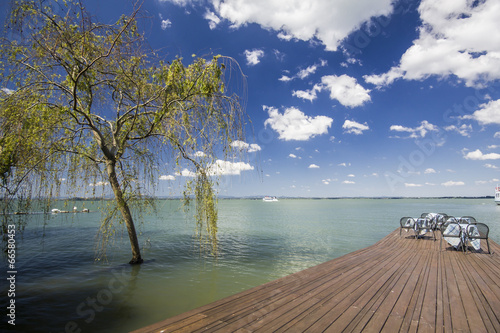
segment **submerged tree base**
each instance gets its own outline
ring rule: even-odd
[[[138,258],[133,258],[129,263],[129,264],[133,265],[140,264],[141,264],[145,261],[140,257]]]

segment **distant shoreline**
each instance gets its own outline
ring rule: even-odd
[[[307,197],[279,196],[275,197],[282,200],[286,199],[289,200],[331,200],[354,199],[388,200],[413,199],[494,199],[494,196],[451,196],[429,197],[356,197]],[[72,197],[70,198],[56,198],[51,200],[76,201],[102,201],[115,200],[111,197],[85,198],[79,197]],[[244,196],[240,197],[236,196],[219,196],[218,200],[262,200],[264,196]],[[146,198],[144,199],[167,200],[180,200],[184,197],[178,196],[167,197],[165,196],[157,196],[159,197]],[[39,198],[34,200],[41,199]]]
[[[322,200],[331,200],[354,199],[366,199],[381,200],[418,199],[494,199],[494,196],[459,196],[455,197],[453,196],[431,197],[279,197],[278,195],[277,199],[293,199]],[[231,197],[219,197],[219,199],[242,200],[242,199],[257,200],[261,200],[265,196],[260,197],[256,197],[252,196],[248,197]],[[159,197],[158,199],[171,199],[169,198],[163,198]]]

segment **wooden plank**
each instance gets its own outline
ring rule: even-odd
[[[385,332],[398,332],[403,324],[404,317],[406,316],[410,317],[411,313],[409,305],[414,295],[420,274],[425,266],[426,260],[425,256],[418,256],[415,252],[416,258],[414,265],[411,261],[406,263],[407,270],[401,275],[399,284],[393,296],[394,300],[388,297],[385,311],[382,310],[374,316],[374,320],[382,321],[385,316],[386,320],[381,330]],[[366,327],[371,329],[371,326]]]
[[[399,228],[373,245],[308,269],[267,283],[135,331],[143,333],[150,332],[305,332],[341,332],[500,332],[500,245],[490,240],[491,256],[482,251],[464,254],[445,245],[440,252],[440,233],[435,241],[430,233],[416,240],[411,233],[399,235]]]
[[[438,259],[439,253],[429,252],[430,259],[429,262],[429,273],[425,282],[426,285],[418,327],[418,332],[435,332],[436,328],[437,305],[438,273]]]

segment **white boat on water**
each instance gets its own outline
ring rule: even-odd
[[[495,201],[497,205],[500,205],[500,187],[497,185],[495,189]]]
[[[265,196],[263,199],[264,202],[276,202],[278,201],[277,197]]]

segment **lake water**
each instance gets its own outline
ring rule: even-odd
[[[260,200],[219,200],[219,227],[220,253],[217,259],[201,255],[194,234],[195,227],[193,219],[181,209],[178,200],[158,200],[158,215],[148,216],[138,228],[141,233],[139,240],[145,262],[139,266],[128,266],[131,254],[127,233],[120,228],[113,244],[108,250],[108,262],[95,262],[96,233],[101,216],[99,212],[51,215],[45,219],[40,215],[30,215],[24,234],[16,233],[16,327],[7,324],[8,317],[2,312],[2,331],[35,332],[125,332],[145,326],[255,286],[321,263],[375,243],[398,227],[401,216],[419,216],[423,212],[441,212],[456,216],[470,215],[490,226],[490,238],[498,242],[500,238],[500,208],[490,199],[284,199],[277,202],[264,202]],[[2,309],[6,312],[8,288],[7,284],[2,284]],[[5,255],[3,259],[4,274],[8,269]],[[90,203],[84,203],[91,211],[97,208]]]

